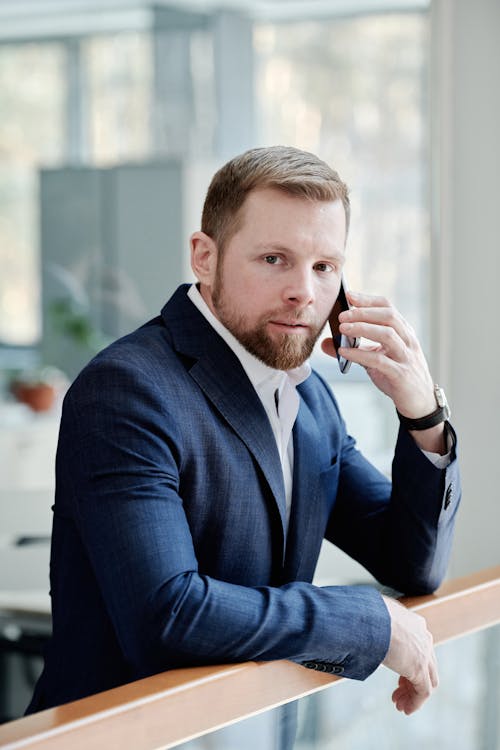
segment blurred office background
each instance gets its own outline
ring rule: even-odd
[[[0,609],[17,610],[17,620],[9,616],[3,639],[18,644],[20,670],[10,653],[0,654],[7,677],[0,692],[3,715],[16,715],[39,665],[25,654],[36,653],[48,632],[48,543],[60,398],[65,386],[99,347],[155,315],[178,284],[190,279],[188,237],[199,225],[200,207],[212,172],[228,158],[251,146],[285,143],[312,150],[336,167],[351,188],[353,211],[346,271],[351,287],[389,296],[418,331],[435,377],[447,390],[460,440],[465,494],[450,573],[460,575],[499,563],[500,479],[496,418],[500,411],[497,286],[500,273],[498,218],[500,159],[500,3],[496,0],[256,0],[175,0],[0,0]],[[343,379],[333,362],[318,352],[314,363],[332,385],[362,450],[387,473],[398,424],[392,407],[356,367]],[[323,550],[317,582],[362,581],[364,573],[338,552]],[[37,412],[12,395],[12,381],[22,386],[39,380],[55,386],[56,396],[51,408]]]

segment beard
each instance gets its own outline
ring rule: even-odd
[[[220,274],[217,275],[212,294],[212,301],[218,317],[223,324],[250,353],[271,368],[281,370],[289,370],[300,366],[309,358],[327,320],[320,323],[311,319],[302,311],[296,310],[293,315],[293,322],[307,324],[310,332],[306,335],[281,333],[270,336],[267,329],[268,323],[273,320],[290,320],[290,309],[277,309],[263,315],[251,326],[244,315],[238,312],[236,306],[227,299]]]

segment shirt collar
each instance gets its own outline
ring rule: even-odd
[[[255,389],[258,391],[271,386],[279,389],[280,393],[288,376],[293,386],[297,386],[308,378],[311,373],[311,367],[308,360],[296,368],[286,371],[271,368],[249,352],[212,312],[203,298],[196,285],[192,284],[188,292],[188,296],[201,313],[236,355]]]

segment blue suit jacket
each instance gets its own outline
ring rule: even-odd
[[[57,480],[51,559],[53,635],[29,711],[40,710],[170,668],[222,662],[289,658],[313,667],[363,679],[383,660],[390,640],[390,619],[379,593],[370,587],[314,587],[311,582],[324,536],[365,565],[380,581],[402,591],[420,594],[434,589],[444,575],[459,492],[456,460],[444,471],[436,469],[403,430],[397,438],[392,485],[363,458],[348,435],[329,387],[315,373],[299,387],[300,407],[293,433],[295,463],[290,527],[285,540],[285,498],[280,460],[267,416],[239,361],[186,296],[187,285],[176,291],[160,316],[99,354],[78,377],[65,398],[57,458]]]

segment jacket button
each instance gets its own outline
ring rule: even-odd
[[[451,503],[452,498],[453,494],[453,487],[450,483],[446,491],[444,505],[444,509],[446,510],[449,506]]]
[[[305,661],[307,662],[302,662],[302,666],[311,669],[322,672],[336,674],[342,674],[344,671],[344,667],[327,662],[323,662]]]

